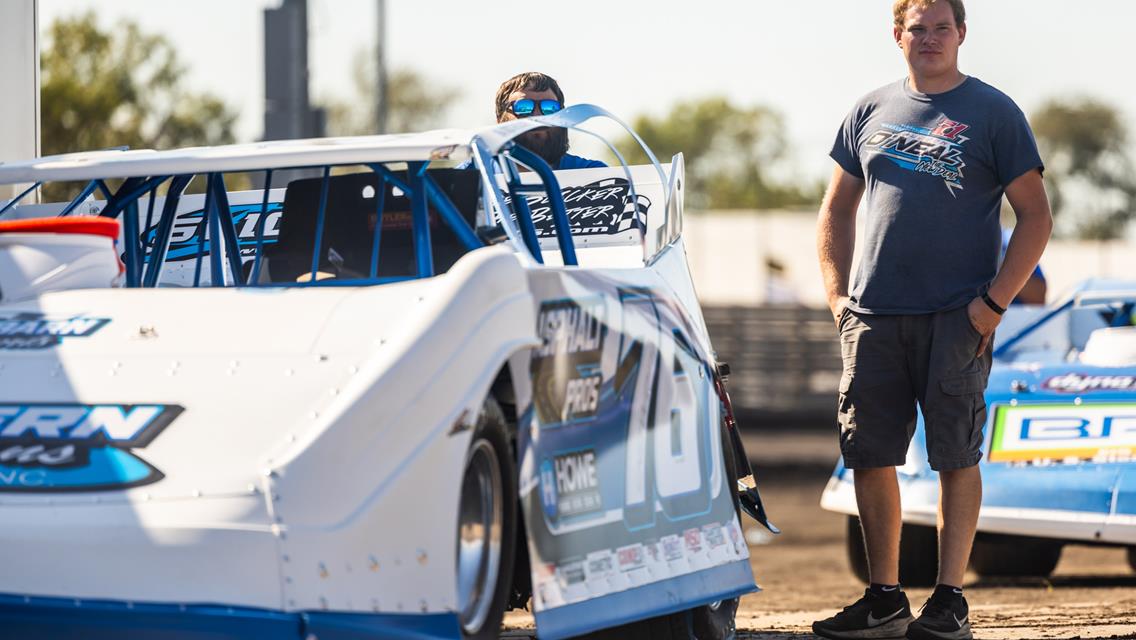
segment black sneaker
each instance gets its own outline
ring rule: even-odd
[[[865,594],[860,600],[845,608],[833,617],[812,623],[813,633],[819,636],[838,640],[851,639],[876,639],[903,638],[913,618],[907,597],[901,590],[889,596],[877,595],[866,589]]]
[[[954,597],[932,597],[920,608],[920,616],[908,627],[906,637],[911,640],[969,640],[973,637],[969,621],[968,606],[962,594]]]

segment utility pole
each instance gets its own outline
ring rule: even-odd
[[[388,80],[385,56],[386,34],[386,0],[376,0],[377,17],[376,76],[376,132],[380,134],[387,133],[388,119]]]
[[[4,87],[0,107],[0,162],[31,159],[40,155],[40,94],[38,8],[38,0],[1,0],[0,5],[0,86]],[[11,199],[27,187],[22,185],[0,185],[0,202]],[[33,196],[29,195],[23,202],[34,202]]]
[[[309,94],[307,0],[284,0],[278,8],[265,9],[265,99],[264,140],[273,140],[318,137],[325,135],[325,117],[323,109],[311,109]]]

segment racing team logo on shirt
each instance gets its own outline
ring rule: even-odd
[[[870,136],[865,143],[868,149],[885,156],[904,169],[942,178],[949,192],[953,197],[957,190],[963,189],[962,181],[965,164],[962,157],[962,146],[970,139],[961,134],[971,126],[942,117],[934,128],[884,123],[881,129]]]

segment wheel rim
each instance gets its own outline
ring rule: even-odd
[[[709,610],[715,612],[721,607],[723,601],[714,601],[708,605]]]
[[[497,455],[491,444],[483,439],[477,441],[470,450],[462,483],[459,511],[459,526],[457,564],[458,591],[461,623],[466,634],[474,634],[481,630],[488,616],[493,600],[498,577],[501,548],[501,533],[503,525],[502,480]]]

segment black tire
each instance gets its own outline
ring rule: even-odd
[[[739,598],[732,598],[691,609],[693,633],[695,640],[733,640],[736,636],[736,612],[740,603]],[[723,422],[721,430],[721,439],[727,490],[731,492],[736,516],[741,524],[740,503],[735,484],[738,475],[734,449],[727,426]]]
[[[938,575],[937,533],[934,527],[909,524],[904,524],[901,529],[900,550],[900,581],[904,586],[921,587],[935,586]],[[851,571],[860,580],[866,584],[870,581],[868,564],[862,530],[859,517],[849,515],[847,523],[846,550]]]
[[[459,502],[459,529],[456,543],[458,547],[458,615],[463,638],[474,640],[491,640],[497,638],[511,592],[511,584],[514,568],[517,519],[517,475],[504,416],[498,403],[490,398],[485,401],[473,434],[462,477]],[[491,521],[497,507],[500,511],[499,552],[494,563],[492,554],[482,561],[469,564],[476,567],[472,581],[476,584],[469,597],[463,597],[462,560],[462,522]],[[477,526],[469,528],[471,546],[478,543]],[[497,496],[489,505],[485,501],[486,490]],[[493,585],[491,598],[486,599],[487,589],[475,587],[486,587],[490,581]],[[494,484],[491,470],[495,464],[499,483]],[[489,572],[495,572],[495,577],[485,577]],[[480,539],[483,543],[486,537],[483,533]]]
[[[577,637],[578,640],[689,640],[693,637],[692,624],[692,616],[689,610],[676,613],[638,621],[617,627],[605,629]]]
[[[739,605],[739,598],[731,598],[688,610],[626,624],[619,627],[599,631],[580,637],[592,640],[734,640],[736,633],[735,615]],[[724,463],[728,490],[732,492],[735,513],[740,523],[740,504],[735,487],[737,475],[737,466],[727,427],[723,424],[721,428]]]
[[[1130,567],[1133,571],[1136,571],[1136,546],[1129,546],[1127,550],[1127,555],[1128,563]]]
[[[1057,540],[1024,536],[984,533],[979,533],[974,542],[970,560],[971,568],[982,577],[1047,577],[1053,572],[1060,558],[1063,543]]]

